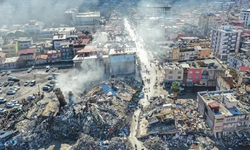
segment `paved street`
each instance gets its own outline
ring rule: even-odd
[[[143,88],[144,96],[139,102],[143,107],[144,108],[150,105],[149,98],[156,96],[160,96],[163,92],[164,94],[163,88],[159,86],[161,80],[162,74],[157,66],[153,63],[154,61],[152,56],[151,53],[147,52],[144,46],[145,45],[143,40],[132,28],[127,19],[124,20],[125,26],[130,35],[134,41],[135,41],[137,50],[137,54],[141,61],[141,69],[142,67],[141,74],[142,79],[144,82],[144,86]],[[146,149],[140,141],[136,138],[136,134],[138,126],[139,116],[141,112],[141,109],[137,109],[134,113],[134,116],[132,120],[131,127],[130,129],[131,133],[129,138],[134,148],[136,148],[135,145],[137,146],[137,149]],[[155,88],[155,85],[157,85],[157,88]]]

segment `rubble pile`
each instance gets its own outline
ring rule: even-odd
[[[124,139],[129,136],[130,132],[129,130],[132,113],[137,104],[134,100],[136,92],[133,88],[125,83],[126,80],[112,78],[109,80],[94,88],[85,95],[83,97],[82,101],[78,103],[71,103],[68,105],[61,107],[59,102],[56,98],[51,100],[50,99],[39,101],[37,104],[30,107],[28,112],[24,112],[22,116],[12,126],[7,129],[19,132],[10,139],[10,138],[4,140],[3,142],[6,148],[15,149],[27,149],[40,148],[54,141],[78,141],[76,145],[74,145],[75,149],[82,147],[79,149],[98,149],[101,147],[105,147],[108,149],[116,149],[120,148],[125,150],[130,148],[128,141]],[[130,83],[128,84],[136,84],[136,82]]]
[[[156,150],[154,149],[161,150],[165,150],[169,147],[168,146],[164,141],[157,137],[153,137],[149,139],[148,139],[144,142],[144,146],[149,150]]]

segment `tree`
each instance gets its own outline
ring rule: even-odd
[[[176,100],[177,96],[180,91],[179,87],[179,83],[176,81],[172,83],[171,89],[170,89],[173,94],[174,100]]]

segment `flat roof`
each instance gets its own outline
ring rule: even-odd
[[[136,50],[135,49],[129,50],[119,50],[111,49],[109,53],[109,55],[121,55],[132,54],[136,54]]]
[[[82,12],[77,14],[76,17],[100,17],[100,12],[98,11],[94,11],[92,12]]]

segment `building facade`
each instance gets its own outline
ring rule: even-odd
[[[165,74],[164,77],[165,75],[164,79],[165,85],[172,85],[173,82],[176,81],[180,83],[182,83],[183,79],[183,68],[182,68],[177,64],[165,64],[164,69]]]
[[[229,27],[223,27],[223,28],[211,30],[211,47],[213,50],[213,55],[222,60],[227,60],[231,54],[235,54],[239,52],[240,41],[240,37],[242,32],[241,30],[236,30],[232,29]]]
[[[29,49],[30,48],[32,43],[33,43],[33,39],[28,37],[22,37],[18,39],[18,50],[21,51],[19,50]]]
[[[250,9],[242,9],[240,14],[239,19],[244,21],[244,26],[246,26],[247,27],[250,23],[250,18],[249,17],[250,13]]]
[[[11,42],[6,45],[3,45],[2,50],[2,52],[6,53],[6,57],[14,57],[18,55],[18,42],[14,41]]]
[[[197,97],[198,101],[198,110],[201,115],[205,118],[205,121],[208,126],[212,131],[216,137],[220,137],[224,135],[228,135],[230,133],[243,130],[248,131],[250,126],[249,112],[245,107],[244,108],[242,103],[238,101],[235,97],[235,93],[231,90],[226,90],[228,91],[223,91],[199,92]]]
[[[111,49],[109,55],[110,59],[110,63],[111,73],[113,75],[119,75],[134,74],[136,70],[136,52],[134,51],[124,51]]]

